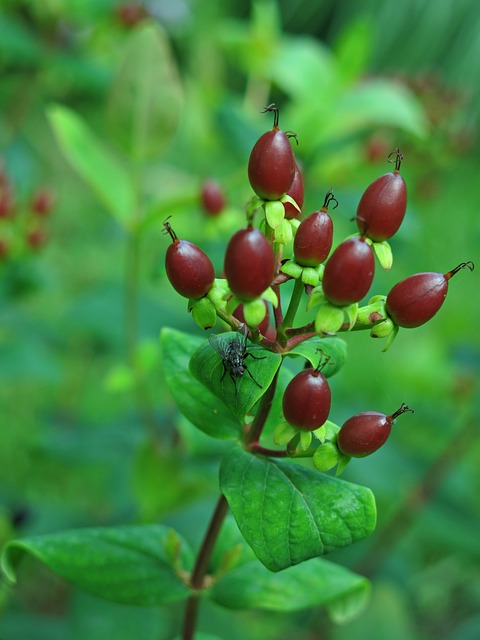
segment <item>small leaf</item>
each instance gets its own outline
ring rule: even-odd
[[[313,286],[317,286],[320,280],[320,276],[316,268],[305,267],[302,271],[302,283]]]
[[[273,229],[275,229],[281,225],[284,220],[285,214],[284,205],[279,201],[265,201],[264,205],[265,215],[268,225]]]
[[[349,325],[349,329],[350,331],[355,324],[357,317],[358,311],[358,307],[359,307],[358,303],[352,303],[354,304],[347,305],[343,307],[343,309],[348,319]]]
[[[339,480],[289,461],[265,458],[252,455],[235,446],[222,460],[220,471],[220,485],[242,534],[260,561],[271,571],[278,571],[350,544],[367,536],[375,529],[376,511],[373,495],[369,489]]]
[[[393,262],[393,255],[391,247],[387,241],[381,242],[373,242],[372,245],[376,255],[380,263],[384,270],[390,270],[392,266]]]
[[[61,150],[74,169],[98,196],[109,212],[115,216],[119,222],[127,224],[134,212],[135,204],[134,189],[128,172],[94,135],[85,122],[77,113],[63,106],[55,105],[48,109],[47,114]]]
[[[276,227],[274,236],[275,242],[285,245],[291,241],[293,236],[292,227],[290,224],[289,220],[284,219],[280,224]]]
[[[9,579],[15,582],[17,568],[24,554],[31,554],[57,573],[77,586],[93,594],[121,604],[152,606],[186,599],[190,592],[177,573],[167,551],[171,546],[171,529],[161,525],[147,525],[80,529],[16,540],[7,544],[2,555],[2,568]],[[192,562],[191,552],[186,542],[179,538],[182,570],[188,570]]]
[[[345,341],[335,336],[322,338],[316,336],[299,344],[289,351],[289,355],[298,355],[307,359],[314,368],[318,366],[320,360],[326,361],[321,370],[323,375],[328,378],[335,374],[345,364],[347,356],[347,345]]]
[[[230,371],[226,370],[221,357],[208,341],[204,341],[194,353],[190,361],[190,370],[195,378],[225,404],[230,410],[234,416],[243,420],[248,412],[264,393],[272,381],[281,363],[281,357],[257,345],[247,343],[247,352],[250,356],[245,363],[248,368],[241,377],[233,379]],[[239,336],[238,332],[228,332],[221,335],[221,340],[227,342],[238,340]]]
[[[296,436],[298,432],[296,429],[286,422],[281,422],[275,429],[273,438],[276,445],[284,445],[288,443],[292,438]]]
[[[328,613],[333,622],[337,624],[343,624],[349,622],[365,609],[370,597],[370,584],[366,579],[363,583],[359,583],[357,587],[350,590],[328,605]]]
[[[302,274],[303,268],[299,265],[293,260],[289,260],[281,266],[280,271],[294,278],[299,278]]]
[[[309,431],[301,431],[300,434],[300,446],[303,451],[306,451],[310,446],[312,442],[312,433]]]
[[[162,363],[165,379],[172,395],[179,409],[195,426],[208,435],[221,439],[232,439],[237,438],[242,426],[240,422],[224,404],[218,400],[217,396],[211,393],[190,373],[189,366],[191,355],[199,345],[203,343],[203,338],[196,337],[171,329],[163,328],[160,339]]]

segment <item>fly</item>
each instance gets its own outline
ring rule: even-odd
[[[260,388],[263,388],[255,379],[246,365],[245,360],[249,356],[256,360],[265,359],[265,356],[258,357],[247,351],[247,328],[245,324],[242,324],[239,330],[231,340],[226,340],[220,335],[213,335],[208,338],[210,344],[215,351],[221,356],[223,367],[223,373],[220,382],[222,382],[228,370],[228,372],[235,386],[235,394],[237,394],[237,378],[241,378],[245,372],[249,375],[253,382]]]

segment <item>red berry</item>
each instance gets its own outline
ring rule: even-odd
[[[417,327],[427,322],[438,312],[446,297],[448,290],[448,280],[460,270],[466,267],[473,271],[473,262],[467,262],[459,265],[451,271],[445,274],[430,272],[419,273],[408,277],[395,284],[388,294],[386,301],[386,311],[395,324],[401,327],[410,328]]]
[[[280,130],[278,126],[278,110],[273,104],[265,109],[275,112],[274,128],[265,133],[258,139],[253,148],[249,159],[248,170],[248,175],[251,186],[257,195],[264,200],[279,200],[291,187],[295,172],[295,158],[288,138],[284,131]]]
[[[294,177],[290,187],[287,193],[297,204],[300,209],[302,208],[304,200],[304,184],[302,174],[296,162],[295,167]],[[300,212],[290,203],[286,202],[284,205],[285,215],[285,219],[292,219],[299,216]]]
[[[137,4],[131,3],[126,3],[117,8],[116,12],[118,20],[126,27],[132,27],[142,20],[148,16],[147,10],[143,7]]]
[[[7,218],[11,216],[14,212],[13,194],[11,189],[9,185],[2,187],[0,184],[0,218]]]
[[[31,249],[36,250],[40,248],[45,244],[47,236],[44,230],[40,228],[35,228],[27,233],[26,241],[28,245]]]
[[[382,413],[372,411],[360,413],[349,418],[342,426],[337,437],[337,445],[340,451],[344,454],[353,457],[364,457],[371,454],[381,447],[386,441],[391,432],[391,428],[398,416],[408,411],[414,412],[403,404],[394,414],[388,416]]]
[[[331,405],[331,392],[327,381],[322,373],[317,369],[310,368],[301,371],[288,383],[283,396],[282,405],[285,418],[295,428],[306,431],[315,430],[324,424],[328,418]]]
[[[384,241],[393,236],[399,228],[404,218],[407,201],[407,192],[405,182],[399,172],[402,157],[397,148],[397,164],[394,171],[385,174],[377,179],[367,187],[361,198],[357,210],[356,218],[357,226],[360,232],[375,241]]]
[[[179,240],[167,219],[164,222],[165,230],[171,237],[173,242],[167,249],[165,261],[167,277],[174,288],[179,294],[187,298],[196,299],[203,297],[211,289],[215,277],[213,265],[208,256],[197,245],[185,240]]]
[[[237,232],[230,240],[226,250],[224,266],[225,274],[231,291],[240,298],[247,301],[260,296],[271,284],[274,278],[275,258],[271,245],[263,233],[257,229],[250,226]]]
[[[221,213],[225,206],[225,199],[223,191],[218,182],[214,180],[207,180],[202,184],[201,193],[201,203],[204,210],[208,215],[215,216]]]
[[[375,265],[373,250],[364,238],[352,237],[339,244],[326,263],[322,283],[324,293],[328,301],[337,305],[347,305],[360,301],[367,293],[373,281]]]
[[[40,216],[45,216],[51,213],[54,201],[53,194],[49,191],[44,189],[37,192],[33,197],[31,205],[32,211],[36,214]]]
[[[325,199],[323,207],[318,211],[313,212],[302,221],[297,229],[294,241],[294,251],[296,262],[302,266],[307,267],[315,267],[324,261],[330,252],[333,239],[333,224],[328,212],[328,205],[332,199],[336,201],[330,190]]]

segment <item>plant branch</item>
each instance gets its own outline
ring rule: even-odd
[[[279,367],[270,385],[260,400],[260,405],[248,432],[245,439],[245,444],[249,449],[254,444],[258,444],[259,440],[271,407],[275,393],[278,376],[280,369]]]
[[[214,546],[229,508],[226,498],[222,495],[220,495],[205,536],[196,559],[195,565],[190,580],[190,585],[193,590],[198,591],[203,587],[204,581]],[[187,602],[185,613],[182,640],[193,640],[196,626],[198,610],[198,593],[193,593]]]

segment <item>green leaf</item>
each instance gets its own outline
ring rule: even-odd
[[[109,121],[115,139],[120,141],[124,150],[135,160],[144,160],[153,155],[161,153],[170,143],[178,128],[183,101],[182,88],[167,36],[157,23],[149,22],[134,31],[128,46],[124,61],[112,87],[109,103]]]
[[[235,446],[223,459],[220,470],[220,485],[243,536],[261,562],[271,571],[278,571],[353,543],[367,536],[375,529],[376,509],[372,492],[367,488],[342,481],[288,461],[254,456]]]
[[[342,608],[346,611],[346,602],[355,600],[365,602],[370,590],[368,580],[324,559],[317,558],[303,565],[290,567],[279,573],[272,573],[257,562],[250,562],[236,568],[221,578],[208,593],[209,597],[222,606],[231,609],[258,609],[289,612],[327,605],[337,612]]]
[[[128,172],[95,136],[86,123],[78,114],[64,106],[54,105],[47,110],[47,115],[58,143],[63,153],[74,169],[95,193],[110,213],[122,223],[126,224],[133,214],[135,203],[134,189]]]
[[[207,341],[200,345],[193,355],[190,362],[190,369],[195,378],[202,383],[205,387],[222,400],[235,416],[243,420],[246,415],[263,394],[272,381],[281,363],[280,356],[251,343],[247,343],[247,352],[251,357],[247,356],[245,364],[248,368],[241,378],[232,379],[230,372],[225,369],[221,356]],[[228,332],[217,337],[225,344],[239,339],[239,332]]]
[[[232,413],[214,394],[209,392],[189,371],[189,364],[192,353],[204,342],[203,338],[193,336],[168,328],[163,328],[160,339],[162,364],[165,378],[170,391],[179,409],[192,424],[211,437],[222,439],[237,439],[243,425]]]
[[[295,346],[289,353],[289,355],[297,355],[302,356],[308,360],[313,367],[317,367],[319,363],[320,359],[325,360],[329,358],[322,368],[322,372],[325,377],[330,377],[339,371],[346,361],[347,355],[347,345],[345,341],[335,336],[324,338],[314,337]]]
[[[15,582],[17,568],[24,554],[31,554],[61,576],[90,593],[118,603],[133,605],[153,606],[186,599],[191,593],[179,576],[179,571],[191,569],[192,556],[186,542],[173,532],[180,544],[179,558],[175,559],[169,557],[168,549],[171,545],[172,530],[162,525],[148,525],[81,529],[15,540],[7,544],[2,555],[2,568],[9,579]]]

